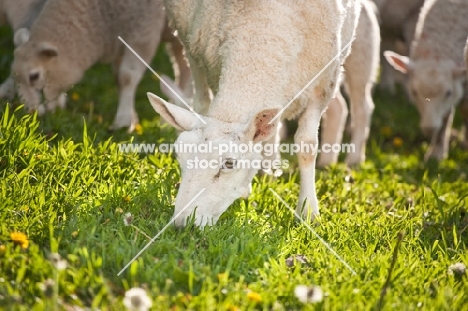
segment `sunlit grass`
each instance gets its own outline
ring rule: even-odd
[[[313,228],[358,274],[354,275],[271,193],[270,187],[291,206],[295,206],[299,191],[297,165],[293,162],[291,168],[281,178],[255,177],[251,198],[237,200],[213,228],[177,230],[170,226],[154,244],[119,277],[118,272],[171,219],[180,171],[172,155],[141,155],[119,153],[117,143],[129,141],[155,143],[175,141],[176,132],[166,126],[160,127],[158,117],[146,100],[146,91],[159,92],[158,84],[148,72],[138,89],[137,108],[141,123],[136,133],[129,135],[125,131],[111,132],[107,130],[116,111],[117,90],[110,68],[101,64],[88,72],[82,82],[69,91],[68,107],[39,119],[2,101],[0,109],[0,308],[7,310],[41,310],[64,309],[77,306],[107,310],[122,310],[125,291],[133,287],[142,287],[152,299],[154,310],[296,310],[300,309],[361,310],[377,308],[382,288],[386,280],[398,234],[405,232],[383,308],[387,310],[463,310],[468,304],[468,280],[448,272],[449,266],[459,262],[467,264],[468,198],[468,154],[456,142],[452,142],[449,159],[438,164],[421,162],[427,145],[418,129],[417,113],[406,100],[401,89],[397,97],[376,93],[376,105],[366,163],[350,171],[341,164],[317,171],[317,190],[322,212],[320,224]],[[303,305],[294,295],[294,287],[299,284],[320,286],[325,294],[322,303]],[[0,31],[0,80],[7,77],[12,50],[9,31],[3,27]],[[155,70],[171,75],[169,60],[161,48],[153,63]],[[284,260],[296,254],[305,254],[308,263],[289,267]],[[66,261],[66,268],[51,260],[57,253]]]

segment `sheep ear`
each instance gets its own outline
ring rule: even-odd
[[[26,28],[19,28],[14,34],[14,43],[15,47],[17,47],[29,41],[30,33],[30,31]]]
[[[389,63],[392,66],[397,70],[405,74],[410,70],[410,60],[407,56],[403,56],[398,54],[391,51],[385,51],[383,54],[386,59]]]
[[[148,91],[147,95],[150,102],[155,111],[160,114],[163,119],[177,129],[183,131],[189,131],[196,128],[200,127],[200,120],[196,114],[188,110],[167,102],[159,97],[149,92]]]
[[[38,52],[39,56],[46,58],[52,58],[58,56],[58,51],[56,47],[49,43],[43,42],[39,44],[39,47]]]
[[[276,130],[280,121],[280,117],[276,116],[281,112],[281,108],[267,108],[257,113],[252,119],[249,124],[246,132],[246,136],[250,141],[257,142],[268,140],[270,138],[276,133]]]

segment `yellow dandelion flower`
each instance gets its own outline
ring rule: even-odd
[[[136,134],[141,135],[143,134],[143,126],[142,128],[141,124],[138,124],[136,125],[134,131],[135,129]]]
[[[76,101],[80,99],[80,95],[78,94],[79,93],[73,92],[71,96],[72,100]]]
[[[131,200],[130,196],[123,196],[123,200],[126,202],[129,202]]]
[[[252,291],[247,294],[247,297],[249,300],[257,303],[262,301],[262,299],[261,295],[255,292]]]
[[[0,245],[0,255],[3,255],[6,251],[6,246],[4,245]]]
[[[19,232],[14,232],[10,233],[11,240],[12,240],[14,244],[18,245],[22,248],[24,249],[28,248],[29,244],[28,238],[27,238],[26,234]]]
[[[383,126],[385,127],[382,127],[380,131],[383,136],[388,138],[389,137],[392,135],[392,128],[388,126]]]
[[[240,308],[236,306],[231,304],[231,305],[228,306],[228,310],[231,311],[238,311],[242,310]]]
[[[125,211],[121,208],[117,208],[116,211],[116,213],[122,213]]]
[[[398,137],[395,137],[393,140],[393,145],[396,147],[401,147],[403,144],[404,143],[402,138]]]
[[[73,238],[76,238],[78,235],[78,231],[73,231],[71,235],[72,235]]]

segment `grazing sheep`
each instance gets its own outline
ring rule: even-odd
[[[0,0],[0,25],[4,23],[8,22],[15,32],[14,41],[15,46],[17,47],[27,41],[30,33],[23,29],[29,29],[41,11],[46,1],[47,0]],[[12,76],[9,76],[0,86],[0,98],[13,99],[15,92],[14,80]]]
[[[377,73],[379,64],[380,36],[378,21],[372,4],[366,0],[361,1],[363,6],[356,31],[356,38],[351,47],[351,51],[344,64],[344,81],[350,99],[351,115],[351,142],[355,147],[355,151],[347,154],[345,161],[348,165],[353,165],[361,163],[365,160],[365,148],[369,133],[372,113],[374,108],[374,104],[371,93]],[[324,115],[321,137],[321,144],[340,144],[342,141],[342,137],[348,113],[346,102],[339,92],[336,97],[330,102],[329,106]],[[339,154],[334,152],[326,153],[321,152],[318,162],[318,166],[325,166],[337,162]]]
[[[256,146],[275,137],[280,119],[275,117],[280,113],[282,118],[299,118],[298,130],[295,135],[295,142],[317,145],[320,119],[328,103],[337,91],[342,64],[349,51],[349,47],[354,34],[360,9],[358,0],[318,0],[314,2],[282,0],[255,0],[235,1],[213,0],[165,0],[166,11],[186,50],[193,76],[195,88],[194,105],[196,110],[207,114],[203,118],[149,93],[148,97],[155,110],[170,124],[182,131],[176,143],[211,144],[216,147],[225,144],[237,146],[251,144]],[[262,153],[249,150],[245,152],[232,148],[219,156],[217,152],[207,152],[177,153],[182,172],[182,180],[176,200],[175,214],[180,216],[174,220],[176,226],[184,226],[188,218],[194,213],[194,221],[197,226],[213,225],[235,199],[248,194],[251,180],[259,168],[254,166],[263,160]],[[306,218],[312,218],[320,213],[315,188],[315,166],[316,154],[300,150],[298,156],[301,178],[301,187],[297,209]],[[322,74],[289,106],[285,106],[322,70]],[[210,168],[191,167],[194,161],[210,163]],[[209,95],[210,89],[214,96],[211,102]],[[191,199],[204,190],[196,200]]]
[[[411,48],[409,58],[389,51],[383,53],[391,65],[403,73],[407,74],[408,79],[407,86],[409,93],[421,116],[420,125],[423,132],[431,139],[429,148],[425,155],[425,160],[432,158],[439,160],[446,158],[448,153],[448,146],[455,107],[463,97],[464,91],[465,74],[466,70],[463,57],[463,51],[468,32],[468,2],[457,0],[427,0],[422,9],[417,25],[414,41]]]
[[[408,55],[413,38],[420,10],[425,0],[374,0],[379,9],[381,37],[382,37],[381,47],[381,51],[390,50],[398,51],[401,55]],[[389,65],[382,53],[381,58],[381,70],[379,88],[387,91],[391,93],[395,93],[396,72],[393,67]]]
[[[26,0],[22,1],[12,0],[4,0],[0,2],[0,8],[4,9],[5,13],[5,19],[9,20],[12,27],[15,31],[14,42],[16,47],[26,42],[29,38],[29,30],[44,6],[46,0]],[[176,79],[177,86],[185,90],[189,95],[192,87],[190,69],[183,55],[183,46],[166,23],[163,31],[161,40],[167,44],[167,51],[171,58]],[[11,75],[0,87],[0,98],[13,99],[15,92],[14,80]],[[61,98],[62,102],[59,106],[64,106],[66,97],[64,93]]]
[[[15,59],[12,67],[16,78],[18,92],[28,108],[42,113],[46,110],[54,110],[59,104],[59,94],[81,80],[85,71],[98,61],[111,63],[116,73],[119,87],[119,103],[116,116],[112,128],[128,127],[131,132],[138,120],[134,105],[135,90],[145,71],[145,65],[117,39],[120,35],[147,63],[151,60],[159,43],[165,23],[164,11],[160,0],[76,0],[72,1],[62,0],[49,0],[31,29],[29,41],[15,49]],[[47,102],[45,107],[40,104],[40,93],[41,89]]]

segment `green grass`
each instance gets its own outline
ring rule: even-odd
[[[353,275],[307,228],[296,221],[291,213],[268,189],[274,189],[290,206],[295,206],[299,189],[296,163],[279,180],[257,176],[253,183],[253,192],[249,199],[236,201],[221,218],[216,226],[202,230],[191,228],[180,230],[169,227],[120,277],[116,274],[149,241],[144,235],[155,236],[171,219],[180,169],[171,155],[140,155],[118,153],[117,143],[130,141],[155,143],[175,141],[176,131],[159,124],[159,120],[146,99],[146,91],[159,92],[158,82],[148,73],[139,87],[136,102],[143,129],[133,135],[107,130],[116,111],[117,91],[109,66],[99,65],[88,72],[82,82],[69,91],[68,107],[39,119],[2,101],[0,109],[0,310],[60,310],[78,306],[104,310],[122,310],[123,294],[132,287],[144,287],[152,299],[154,310],[375,310],[466,310],[468,303],[468,278],[449,275],[448,266],[458,262],[468,263],[467,243],[468,225],[468,154],[456,142],[452,142],[449,159],[438,164],[421,162],[427,146],[417,127],[418,115],[402,94],[393,97],[378,93],[366,163],[350,171],[342,164],[318,171],[317,189],[322,211],[321,223],[313,229],[336,250],[358,274]],[[321,286],[325,294],[324,300],[317,304],[302,305],[294,296],[294,287],[299,284]],[[12,50],[10,30],[0,28],[0,80],[6,79]],[[378,305],[381,290],[387,278],[398,234],[405,232],[383,305]],[[171,65],[161,48],[153,63],[155,70],[171,75]],[[284,260],[294,254],[306,254],[309,264],[287,267]],[[69,263],[66,269],[58,271],[49,259],[50,253],[58,253]],[[30,241],[27,249],[15,244],[9,234],[13,232],[24,232]],[[124,213],[133,213],[133,226],[124,226]],[[47,279],[53,279],[58,285],[43,290]]]

